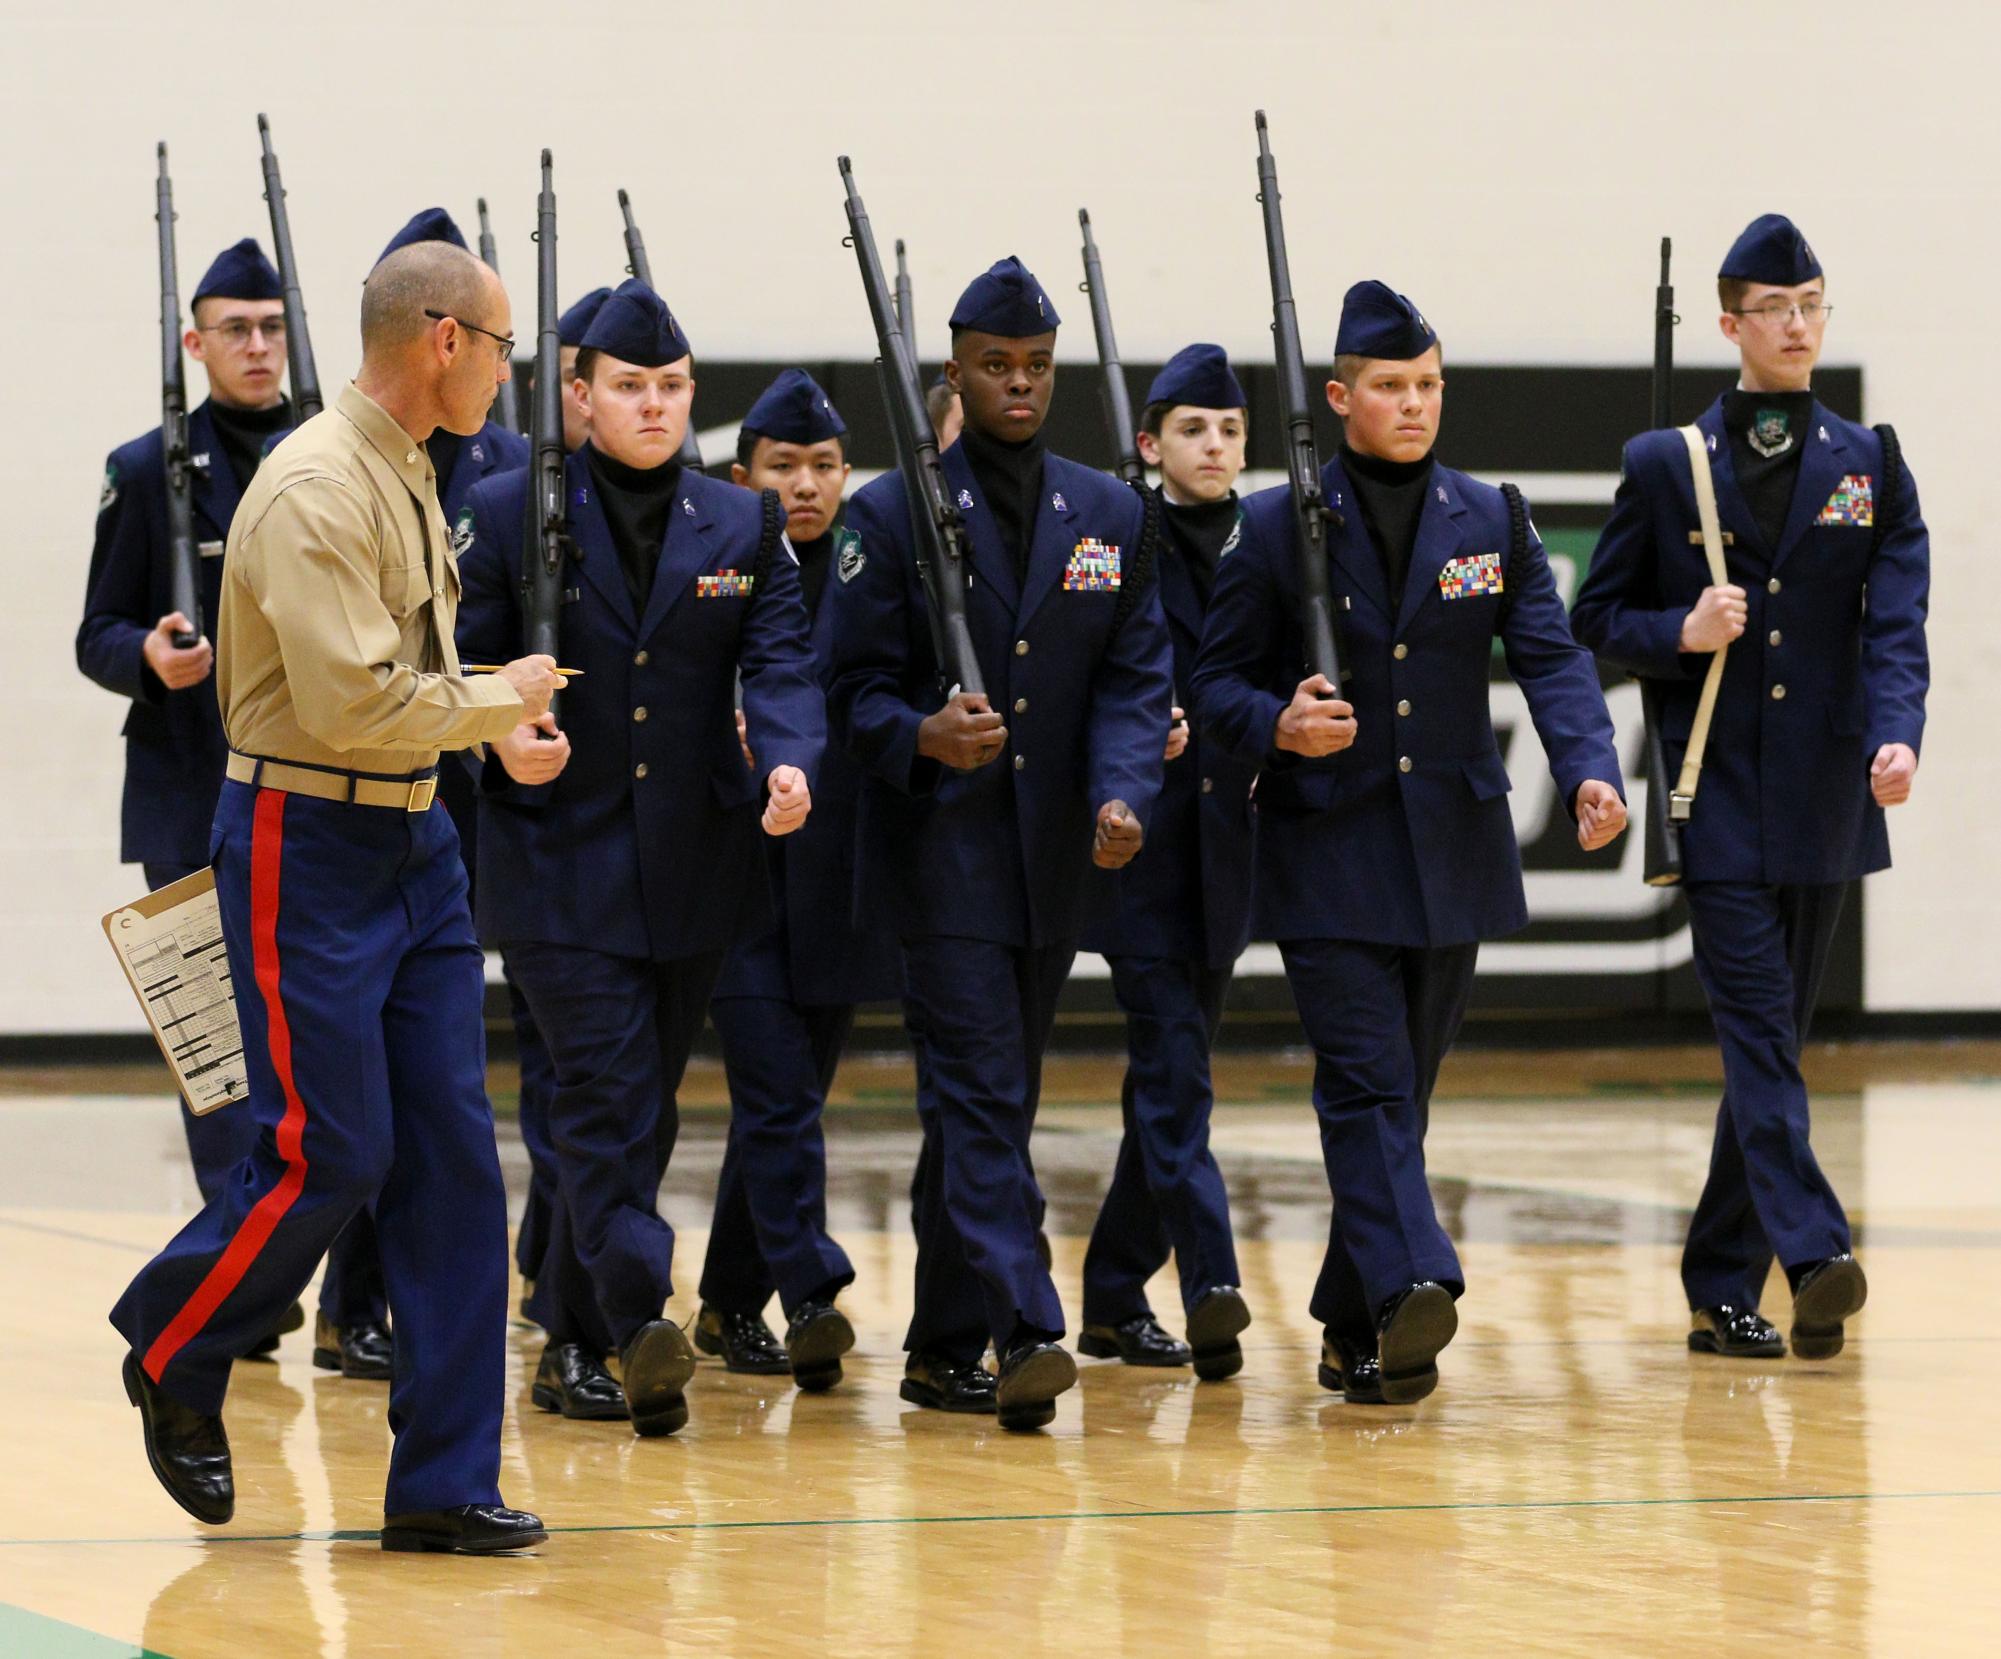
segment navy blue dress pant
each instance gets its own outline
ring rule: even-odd
[[[1473,982],[1478,945],[1408,948],[1353,941],[1315,939],[1280,943],[1287,977],[1316,1062],[1313,1095],[1333,1205],[1328,1246],[1310,1306],[1316,1321],[1373,1344],[1376,1312],[1395,1294],[1418,1281],[1436,1280],[1458,1296],[1465,1284],[1456,1252],[1438,1221],[1425,1176],[1423,1141],[1436,1074],[1461,1022]]]
[[[658,1209],[658,1192],[678,1133],[677,1093],[720,966],[720,951],[662,963],[538,941],[505,945],[503,955],[549,1048],[556,1077],[548,1118],[558,1180],[547,1243],[528,1313],[557,1342],[576,1342],[602,1357],[624,1347],[643,1324],[660,1318],[672,1290],[673,1231]]]
[[[530,1162],[530,1180],[515,1249],[516,1266],[525,1280],[537,1277],[547,1247],[553,1203],[558,1181],[549,1117],[554,1085],[554,1064],[521,991],[510,976],[505,976],[515,1036],[519,1076],[518,1115],[519,1130]]]
[[[1039,1096],[1043,1054],[1054,1023],[1056,1001],[1075,955],[1074,944],[1033,949],[958,937],[926,936],[903,941],[908,1023],[919,1044],[919,1117],[924,1136],[913,1191],[918,1241],[914,1313],[904,1347],[965,1363],[977,1362],[989,1340],[1002,1349],[1022,1326],[1054,1338],[1065,1331],[1060,1301],[1036,1245],[1044,1205],[1027,1150]]]
[[[1144,1285],[1174,1255],[1185,1309],[1210,1287],[1239,1284],[1225,1185],[1208,1143],[1212,1106],[1211,1053],[1233,971],[1189,960],[1114,955],[1108,958],[1115,995],[1127,1021],[1128,1064],[1122,1084],[1123,1135],[1116,1165],[1083,1261],[1083,1322],[1112,1325],[1149,1312]]]
[[[232,1362],[279,1322],[343,1227],[371,1202],[397,1338],[389,1417],[395,1438],[386,1491],[387,1514],[497,1501],[505,1354],[506,1205],[484,1077],[483,964],[471,923],[456,836],[446,815],[340,804],[227,782],[219,800],[213,843],[219,905],[244,1039],[250,1094],[257,1141],[215,1197],[131,1283],[111,1318],[162,1392],[199,1412],[221,1411]]]
[[[1692,1219],[1681,1272],[1691,1307],[1757,1307],[1774,1254],[1790,1270],[1849,1251],[1852,1240],[1844,1210],[1809,1145],[1809,1103],[1799,1063],[1848,884],[1776,887],[1747,883],[1689,882],[1683,888],[1690,912],[1696,972],[1707,997],[1724,1064],[1725,1083],[1707,1180]]]

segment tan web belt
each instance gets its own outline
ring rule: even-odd
[[[391,778],[283,762],[231,752],[226,763],[227,778],[240,783],[342,803],[423,813],[432,806],[437,784],[435,769],[407,777]]]

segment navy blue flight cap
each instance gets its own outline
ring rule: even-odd
[[[605,301],[587,328],[581,343],[584,348],[596,350],[622,362],[650,368],[670,364],[690,355],[692,348],[666,304],[651,287],[634,278],[624,281]]]
[[[462,232],[447,212],[439,206],[420,210],[394,235],[378,257],[377,263],[403,247],[425,242],[440,241],[470,251]]]
[[[971,330],[1008,338],[1027,338],[1054,331],[1060,326],[1060,317],[1039,282],[1014,255],[1001,259],[974,280],[960,296],[947,325],[953,331]]]
[[[1335,355],[1400,360],[1419,358],[1439,341],[1437,335],[1412,302],[1380,281],[1370,280],[1355,283],[1345,294],[1335,347]]]
[[[1799,229],[1785,215],[1770,213],[1758,217],[1740,234],[1727,253],[1718,272],[1718,277],[1779,286],[1796,286],[1823,276],[1822,266]]]
[[[742,421],[743,428],[765,438],[787,443],[813,444],[845,435],[848,428],[822,388],[803,369],[791,368],[782,372],[757,400]]]
[[[559,344],[566,347],[582,347],[586,333],[591,323],[613,292],[609,287],[601,286],[586,294],[561,314],[558,320]]]
[[[1214,409],[1247,409],[1247,399],[1230,366],[1224,347],[1209,343],[1194,343],[1177,352],[1160,371],[1147,392],[1146,403]]]
[[[250,300],[274,300],[282,297],[281,281],[278,273],[254,239],[246,237],[219,254],[202,277],[193,296],[193,304],[209,297],[225,297]]]

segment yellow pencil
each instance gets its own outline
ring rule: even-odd
[[[473,664],[461,664],[462,672],[469,673],[493,673],[500,672],[507,665]],[[584,671],[562,667],[558,667],[553,671],[564,677],[580,677]]]

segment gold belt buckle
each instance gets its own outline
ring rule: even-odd
[[[437,779],[435,775],[414,781],[411,785],[406,811],[412,813],[421,813],[429,811],[435,797]]]

